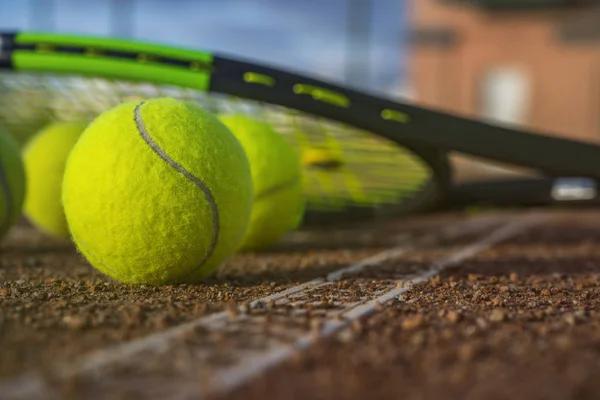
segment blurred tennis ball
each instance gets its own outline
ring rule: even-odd
[[[343,160],[331,151],[327,149],[319,148],[309,148],[302,151],[301,159],[302,163],[305,167],[318,168],[325,170],[333,170],[337,169],[343,165]]]
[[[264,249],[273,245],[277,242],[288,232],[298,227],[302,220],[305,207],[302,180],[302,168],[297,153],[270,125],[257,121],[247,116],[239,114],[221,115],[220,120],[232,131],[244,148],[250,165],[254,194],[254,198],[250,223],[239,251],[254,251]]]
[[[0,130],[0,238],[4,236],[14,224],[21,214],[26,188],[26,183],[25,172],[23,162],[18,144],[8,133]]]
[[[157,98],[145,101],[126,102],[103,113],[90,124],[79,139],[68,157],[63,183],[62,200],[71,235],[79,249],[98,270],[124,283],[156,285],[198,281],[213,272],[239,246],[249,221],[252,204],[252,185],[249,165],[242,147],[229,130],[212,114],[194,104],[169,98]]]
[[[57,237],[68,237],[69,232],[61,201],[61,188],[67,157],[87,125],[87,122],[58,122],[49,125],[32,137],[23,150],[23,155],[28,186],[24,207],[24,213],[31,223],[44,232]]]

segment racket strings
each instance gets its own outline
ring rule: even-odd
[[[125,101],[167,96],[197,103],[216,114],[233,113],[247,114],[271,125],[296,149],[305,166],[304,182],[307,201],[307,210],[328,213],[354,208],[377,209],[388,206],[398,208],[416,207],[421,197],[430,196],[433,177],[433,167],[407,148],[376,135],[336,122],[287,108],[215,93],[205,93],[192,89],[159,85],[147,82],[132,82],[100,78],[40,73],[1,72],[0,77],[0,126],[9,131],[22,143],[44,126],[54,121],[91,120],[100,113]]]

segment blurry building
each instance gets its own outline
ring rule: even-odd
[[[600,142],[600,7],[596,6],[600,1],[553,0],[411,0],[409,7],[410,40],[408,54],[408,76],[413,100],[417,103],[451,112],[524,126],[547,133]]]

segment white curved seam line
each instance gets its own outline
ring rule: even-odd
[[[134,108],[134,119],[136,127],[142,138],[151,149],[165,162],[175,170],[181,174],[190,181],[202,191],[211,210],[212,220],[212,230],[213,234],[207,251],[197,267],[188,272],[185,276],[193,275],[203,266],[212,255],[216,248],[220,231],[219,212],[214,198],[210,190],[202,180],[195,176],[174,160],[154,141],[146,127],[141,114],[141,108],[146,102],[142,102]]]
[[[255,196],[255,201],[272,195],[291,187],[295,185],[300,182],[300,177],[295,177],[287,181],[275,185],[260,193]]]

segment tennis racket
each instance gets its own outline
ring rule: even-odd
[[[395,215],[429,210],[447,201],[453,194],[452,173],[448,150],[535,169],[549,176],[580,176],[600,179],[600,147],[575,141],[505,128],[420,107],[412,106],[269,66],[216,54],[143,42],[110,38],[26,32],[0,32],[0,124],[23,142],[35,131],[51,121],[87,118],[91,120],[99,113],[126,100],[168,96],[193,101],[216,113],[244,113],[269,123],[293,145],[304,163],[304,183],[307,201],[306,224]]]

